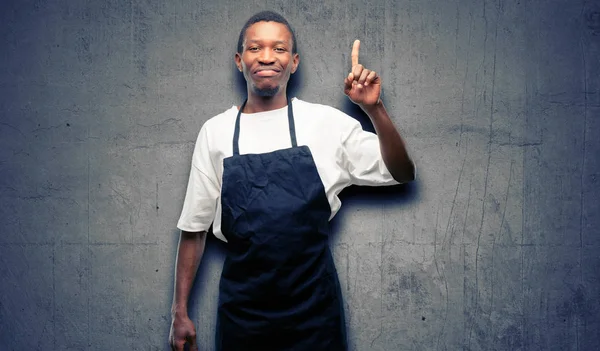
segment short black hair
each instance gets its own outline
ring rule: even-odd
[[[275,12],[271,11],[263,11],[256,14],[249,18],[240,32],[238,42],[237,52],[242,54],[243,48],[243,43],[246,32],[249,27],[254,24],[260,22],[276,22],[285,25],[290,32],[292,37],[292,54],[295,54],[297,52],[296,39],[294,32],[290,25],[285,18],[281,15]]]

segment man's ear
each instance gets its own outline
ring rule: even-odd
[[[243,71],[241,60],[241,55],[238,53],[236,53],[234,58],[237,67],[240,72],[244,72]]]
[[[295,73],[298,67],[300,60],[298,53],[294,53],[293,56],[292,64],[292,68],[291,72],[292,74]]]

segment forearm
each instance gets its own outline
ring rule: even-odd
[[[181,231],[176,264],[174,294],[172,309],[172,314],[174,318],[176,315],[187,316],[187,307],[189,295],[197,272],[198,267],[204,251],[206,236],[206,231],[198,232],[189,232]]]
[[[394,125],[385,108],[382,101],[381,100],[376,104],[368,107],[360,106],[363,110],[370,118],[375,128],[379,140],[381,152],[384,163],[395,180],[401,183],[409,182],[415,179],[415,167],[413,162],[408,153],[403,139]]]

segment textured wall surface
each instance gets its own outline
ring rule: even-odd
[[[332,224],[335,233],[331,240],[345,301],[351,350],[600,350],[600,106],[600,3],[589,0],[409,0],[259,1],[51,0],[8,0],[0,4],[0,350],[166,350],[178,232],[175,227],[183,201],[195,138],[203,122],[242,100],[245,86],[233,66],[233,54],[242,23],[254,12],[271,8],[285,15],[296,29],[302,65],[294,81],[294,94],[305,100],[336,106],[368,124],[342,93],[342,82],[349,69],[351,43],[356,38],[362,39],[361,61],[382,75],[386,105],[406,140],[418,167],[418,181],[405,186],[382,189],[350,189],[343,194],[344,207]],[[211,238],[199,272],[190,307],[202,350],[213,350],[218,283],[225,247]]]

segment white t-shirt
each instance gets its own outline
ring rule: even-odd
[[[307,145],[311,151],[331,208],[330,221],[342,205],[337,195],[346,187],[352,185],[364,185],[373,186],[398,184],[389,173],[382,159],[378,138],[375,134],[363,130],[359,122],[342,112],[330,106],[310,103],[294,98],[292,104],[298,146]],[[201,128],[194,149],[188,186],[182,211],[177,227],[182,230],[192,232],[207,231],[212,222],[214,235],[225,242],[226,240],[221,231],[221,194],[223,167],[223,159],[233,155],[233,135],[238,108],[233,105],[230,109],[208,120]],[[291,147],[291,142],[286,107],[277,110],[248,114],[242,113],[240,119],[239,151],[241,155],[252,153],[265,153]]]

